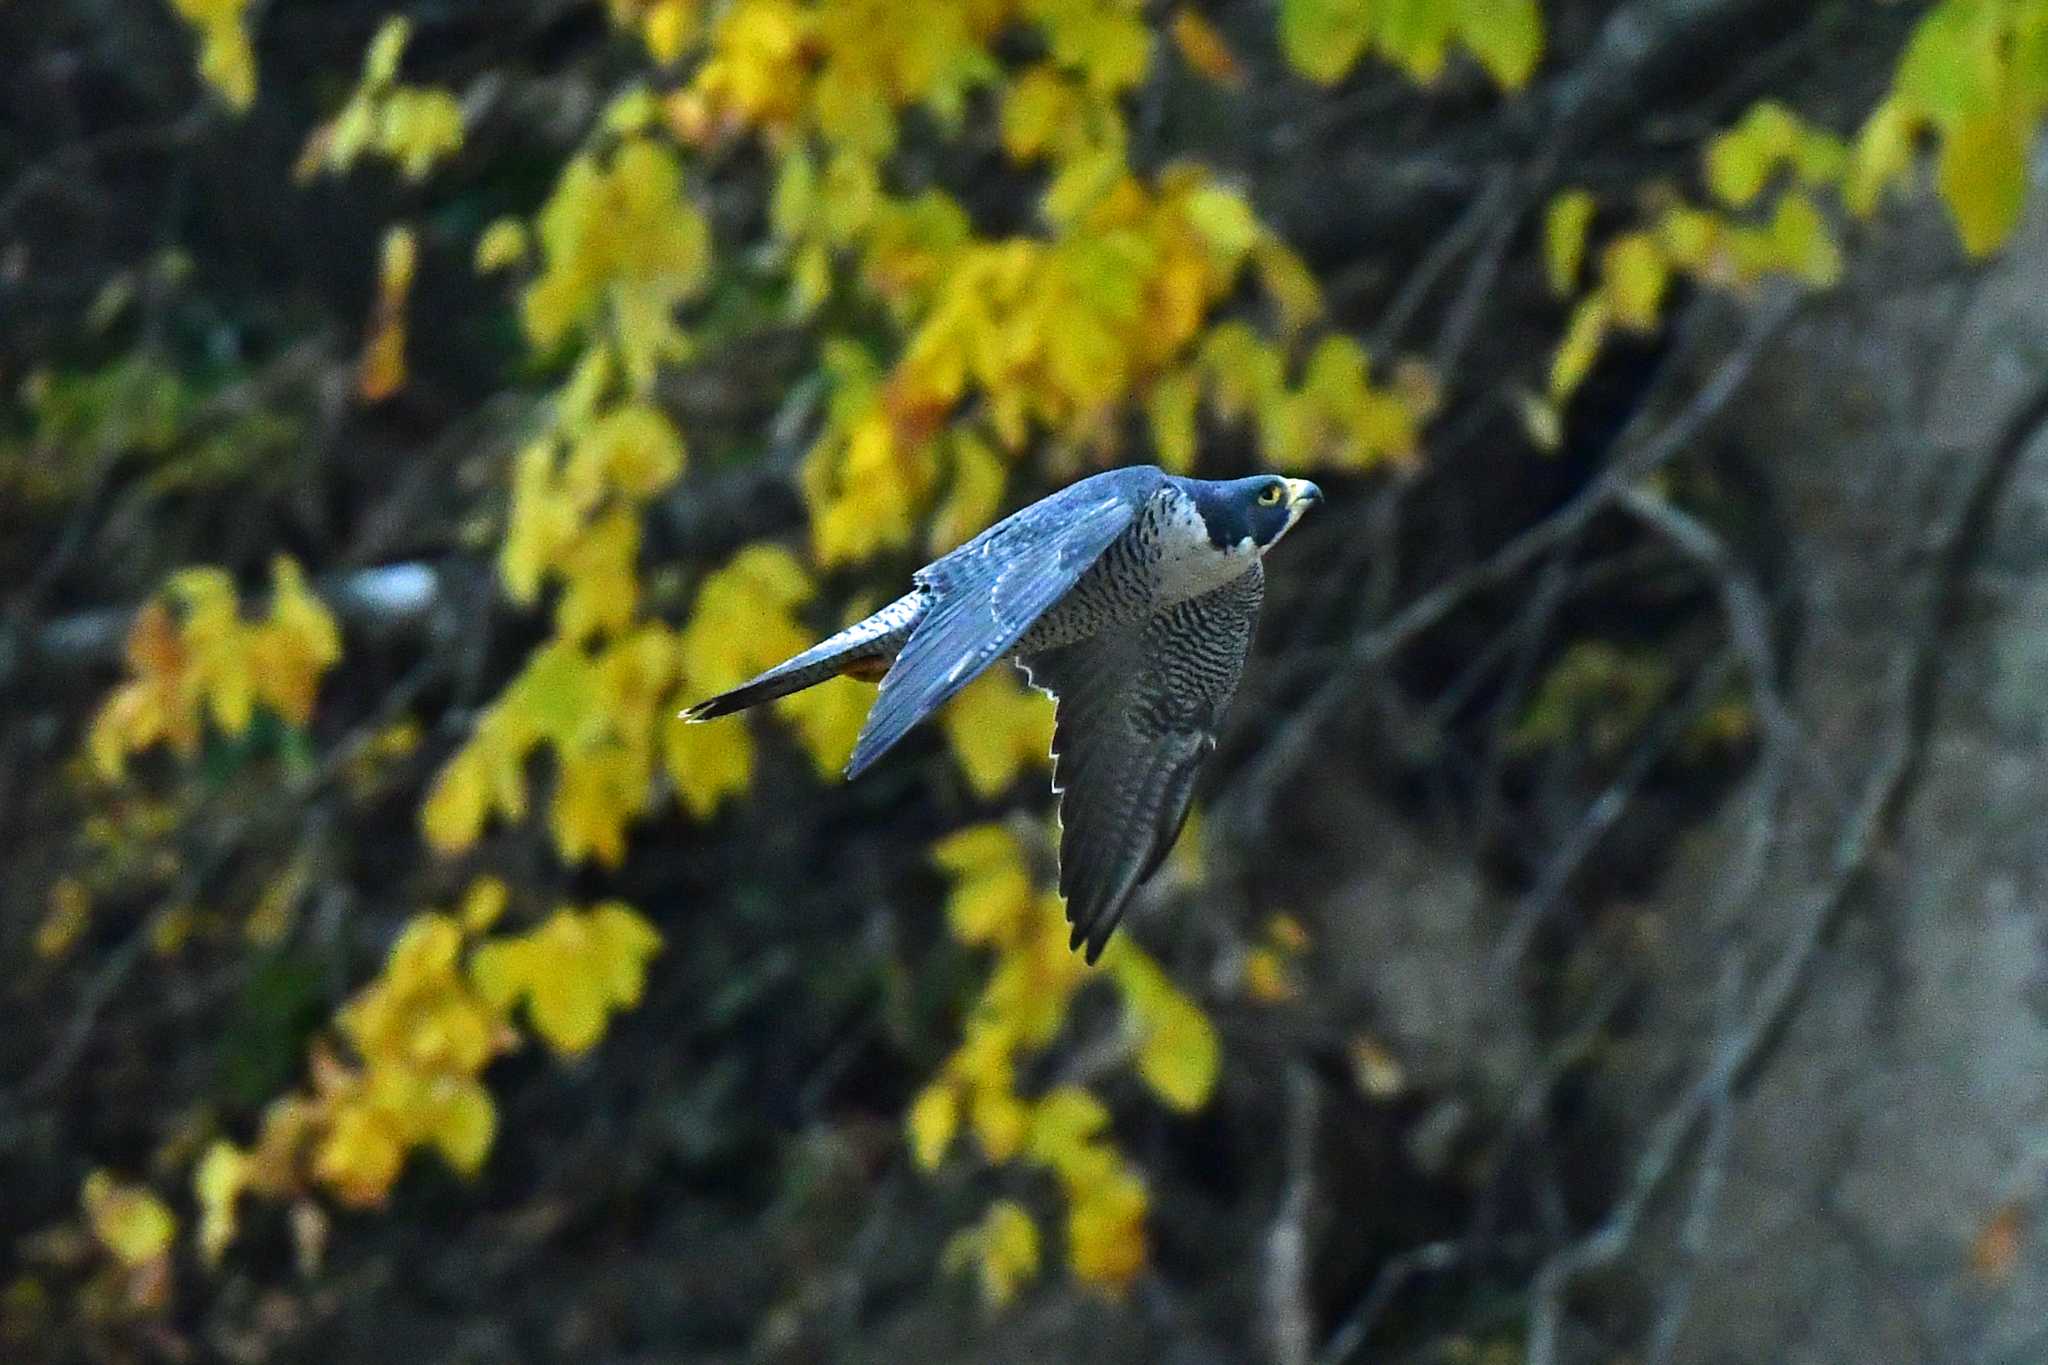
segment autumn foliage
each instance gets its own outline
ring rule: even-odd
[[[497,1085],[513,1063],[604,1068],[606,1043],[718,910],[647,898],[641,859],[660,841],[725,839],[756,792],[836,784],[872,690],[845,679],[778,701],[766,717],[685,726],[677,710],[787,657],[894,594],[905,569],[964,540],[1025,497],[1092,469],[1134,460],[1212,472],[1220,439],[1260,466],[1344,478],[1403,477],[1425,464],[1446,396],[1426,359],[1373,347],[1333,317],[1322,279],[1198,145],[1136,156],[1138,106],[1164,72],[1240,91],[1246,45],[1203,7],[1086,0],[592,0],[610,55],[605,96],[526,199],[492,193],[487,213],[464,201],[504,149],[472,128],[480,95],[415,74],[419,36],[402,14],[384,20],[297,138],[293,193],[378,193],[396,207],[355,271],[371,302],[349,349],[350,405],[402,402],[432,271],[472,271],[505,341],[504,388],[526,399],[515,442],[464,468],[461,552],[488,566],[488,595],[522,642],[444,719],[397,704],[347,750],[315,750],[356,644],[303,566],[281,551],[262,582],[198,563],[171,573],[128,622],[120,676],[82,728],[76,782],[110,813],[44,901],[36,951],[60,965],[91,939],[98,901],[154,900],[166,954],[203,920],[121,853],[198,817],[180,793],[237,744],[281,757],[230,782],[339,782],[405,811],[406,832],[380,849],[391,887],[430,888],[389,922],[380,959],[349,963],[339,1004],[308,1029],[288,1078],[234,1121],[202,1108],[148,1168],[112,1172],[92,1153],[76,1199],[97,1293],[118,1317],[170,1312],[180,1255],[217,1275],[261,1227],[282,1228],[310,1274],[348,1211],[401,1209],[405,1174],[431,1162],[466,1180],[487,1169],[507,1122]],[[919,1180],[960,1193],[930,1266],[969,1279],[996,1313],[1050,1275],[1120,1303],[1156,1260],[1147,1157],[1123,1139],[1131,1114],[1198,1115],[1232,1063],[1217,1011],[1284,1009],[1315,946],[1292,916],[1261,920],[1236,958],[1199,980],[1127,933],[1092,970],[1073,953],[1047,870],[1049,704],[1001,669],[966,689],[938,721],[949,770],[905,762],[901,776],[950,793],[905,873],[927,893],[896,912],[951,939],[924,985],[905,956],[891,990],[944,995],[945,1045],[923,1071],[899,1054],[891,1139]],[[1612,345],[1657,334],[1676,290],[1826,289],[1840,278],[1854,225],[1918,186],[1923,158],[1967,252],[1994,251],[2018,220],[2026,154],[2048,102],[2048,3],[1945,0],[1916,25],[1884,98],[1855,126],[1829,127],[1768,98],[1701,141],[1689,174],[1628,190],[1561,180],[1534,216],[1553,344],[1503,383],[1533,460],[1565,446],[1572,403]],[[1542,69],[1547,19],[1537,2],[1284,0],[1260,21],[1261,40],[1309,90],[1391,70],[1426,98],[1452,73],[1507,102]],[[807,358],[783,475],[803,504],[800,532],[741,537],[698,562],[662,563],[650,517],[705,476],[769,457],[679,421],[669,385],[694,367],[742,365],[766,334],[795,334]],[[275,98],[258,40],[273,11],[232,0],[172,0],[198,78],[230,122]],[[245,905],[219,910],[274,943],[313,902],[308,861],[288,848],[257,854]],[[67,441],[67,414],[117,389],[61,367],[21,387],[26,422]],[[140,381],[164,449],[184,440],[193,401],[145,370]],[[1186,888],[1213,874],[1198,818],[1163,878]],[[974,158],[972,177],[905,173],[915,163]]]

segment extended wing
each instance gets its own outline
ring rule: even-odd
[[[1096,961],[1136,891],[1159,867],[1184,826],[1201,764],[1215,748],[1217,727],[1238,683],[1263,595],[1263,571],[1257,564],[1241,578],[1136,625],[1020,659],[1032,682],[1058,698],[1054,751],[1061,820],[1060,881],[1076,948],[1085,943],[1087,961]]]
[[[861,772],[917,724],[1008,651],[1029,628],[1067,592],[1136,516],[1139,504],[1123,491],[1048,503],[994,529],[919,573],[927,595],[927,610],[881,685],[846,769],[849,779]]]

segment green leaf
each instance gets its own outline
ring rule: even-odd
[[[1986,256],[2004,243],[2019,220],[2026,189],[2026,141],[2022,130],[2014,119],[2001,111],[1966,119],[1943,140],[1937,174],[1938,189],[1948,206],[1965,249],[1973,256]]]
[[[1290,65],[1303,75],[1322,84],[1333,84],[1350,71],[1364,51],[1371,32],[1371,0],[1282,0],[1279,23],[1280,46]]]
[[[1541,56],[1544,43],[1543,17],[1536,0],[1458,0],[1457,11],[1461,39],[1503,89],[1516,90],[1525,85]]]

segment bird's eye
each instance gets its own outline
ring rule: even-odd
[[[1256,499],[1259,505],[1266,506],[1275,506],[1281,503],[1285,495],[1285,485],[1278,483],[1271,483],[1262,488]]]

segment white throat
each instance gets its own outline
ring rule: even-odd
[[[1160,604],[1167,605],[1193,598],[1225,585],[1249,570],[1267,548],[1258,546],[1248,537],[1221,549],[1210,539],[1207,526],[1193,502],[1185,497],[1170,500],[1161,518],[1158,567]]]

